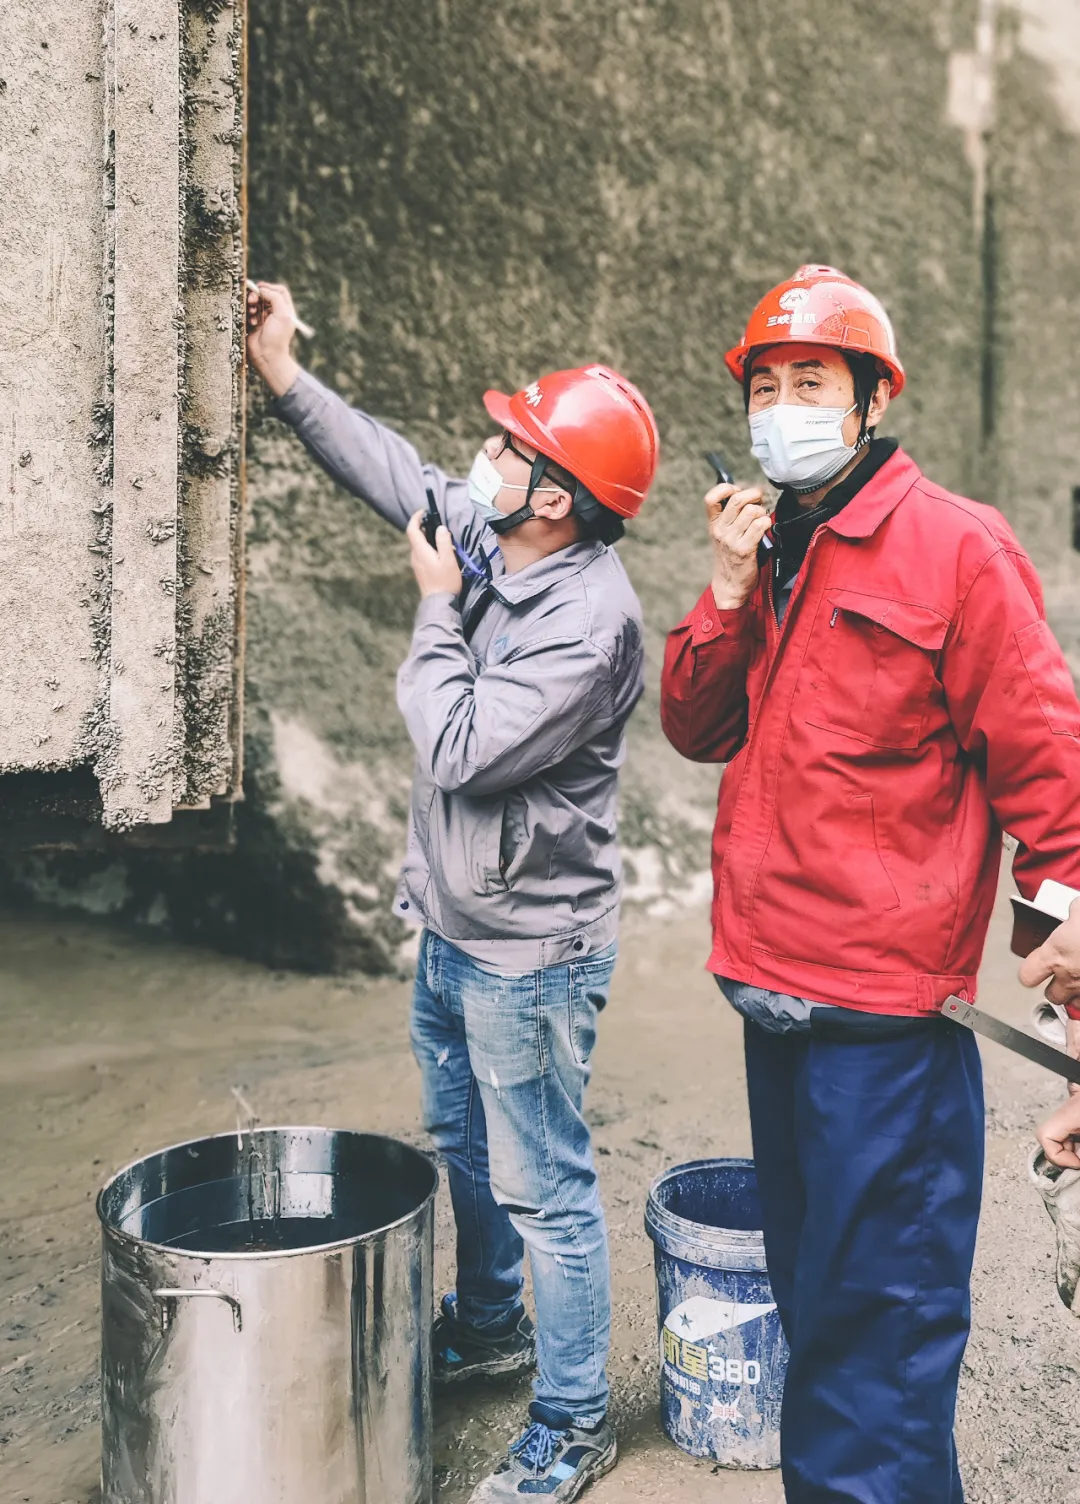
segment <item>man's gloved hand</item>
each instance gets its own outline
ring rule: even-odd
[[[411,550],[411,564],[423,598],[440,593],[458,594],[462,588],[462,575],[456,558],[450,533],[446,526],[440,526],[436,533],[436,548],[432,548],[425,537],[421,525],[426,514],[420,510],[412,518],[407,528],[407,535]]]

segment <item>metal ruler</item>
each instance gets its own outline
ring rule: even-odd
[[[942,1005],[942,1014],[959,1024],[987,1037],[1071,1082],[1080,1084],[1080,1062],[1051,1045],[1034,1037],[955,996],[949,996]]]

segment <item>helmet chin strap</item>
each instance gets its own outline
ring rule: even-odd
[[[512,513],[506,515],[498,522],[490,522],[491,529],[498,535],[504,534],[526,522],[535,518],[536,514],[531,506],[531,497],[543,478],[545,469],[548,462],[545,456],[538,454],[532,464],[525,504]]]
[[[504,515],[498,522],[492,520],[488,524],[493,532],[500,536],[528,521],[533,519],[536,515],[530,505],[527,503],[512,513]]]

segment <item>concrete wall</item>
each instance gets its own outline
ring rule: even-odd
[[[664,632],[708,579],[699,500],[708,479],[699,451],[717,443],[751,476],[739,393],[720,361],[759,293],[805,259],[832,261],[873,286],[893,313],[910,382],[888,423],[936,480],[1002,505],[1045,568],[1055,619],[1076,650],[1076,559],[1066,548],[1069,492],[1080,479],[1075,455],[1078,126],[1078,81],[1056,66],[1078,0],[1031,1],[1026,17],[982,0],[653,0],[555,0],[542,8],[519,0],[254,0],[251,14],[250,263],[256,274],[289,281],[317,336],[304,353],[315,373],[405,432],[434,460],[463,469],[486,430],[479,394],[490,383],[513,388],[550,368],[603,358],[638,381],[657,409],[665,457],[653,500],[620,549],[645,604],[651,683],[634,723],[622,818],[636,898],[658,908],[703,893],[716,771],[684,765],[661,741],[656,682]],[[107,875],[35,866],[31,882],[57,896],[110,892],[106,905],[284,962],[391,965],[402,937],[385,909],[401,845],[411,751],[393,703],[393,673],[405,647],[415,598],[402,542],[324,479],[255,397],[249,448],[248,769],[234,857],[110,867]]]

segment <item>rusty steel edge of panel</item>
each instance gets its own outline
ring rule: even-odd
[[[181,10],[182,188],[184,203],[181,268],[184,333],[181,397],[181,466],[178,521],[178,576],[176,663],[177,722],[182,725],[181,754],[174,773],[173,798],[179,809],[208,808],[211,798],[236,798],[240,789],[241,613],[243,566],[242,488],[245,273],[243,191],[245,14],[241,1],[207,4],[191,0]]]
[[[115,829],[168,822],[172,815],[172,778],[179,752],[173,677],[177,580],[177,494],[179,470],[180,302],[180,16],[176,0],[112,0],[110,35],[112,49],[115,186],[114,247],[112,592],[108,696],[108,761],[98,767],[106,826]]]
[[[243,800],[243,771],[245,714],[247,469],[247,403],[246,298],[249,207],[248,201],[249,141],[249,0],[236,0],[240,39],[240,122],[241,140],[238,162],[241,231],[240,304],[241,351],[238,366],[238,436],[239,452],[237,474],[235,553],[236,589],[235,644],[233,671],[234,687],[230,733],[233,749],[233,764],[230,786],[231,798]]]

